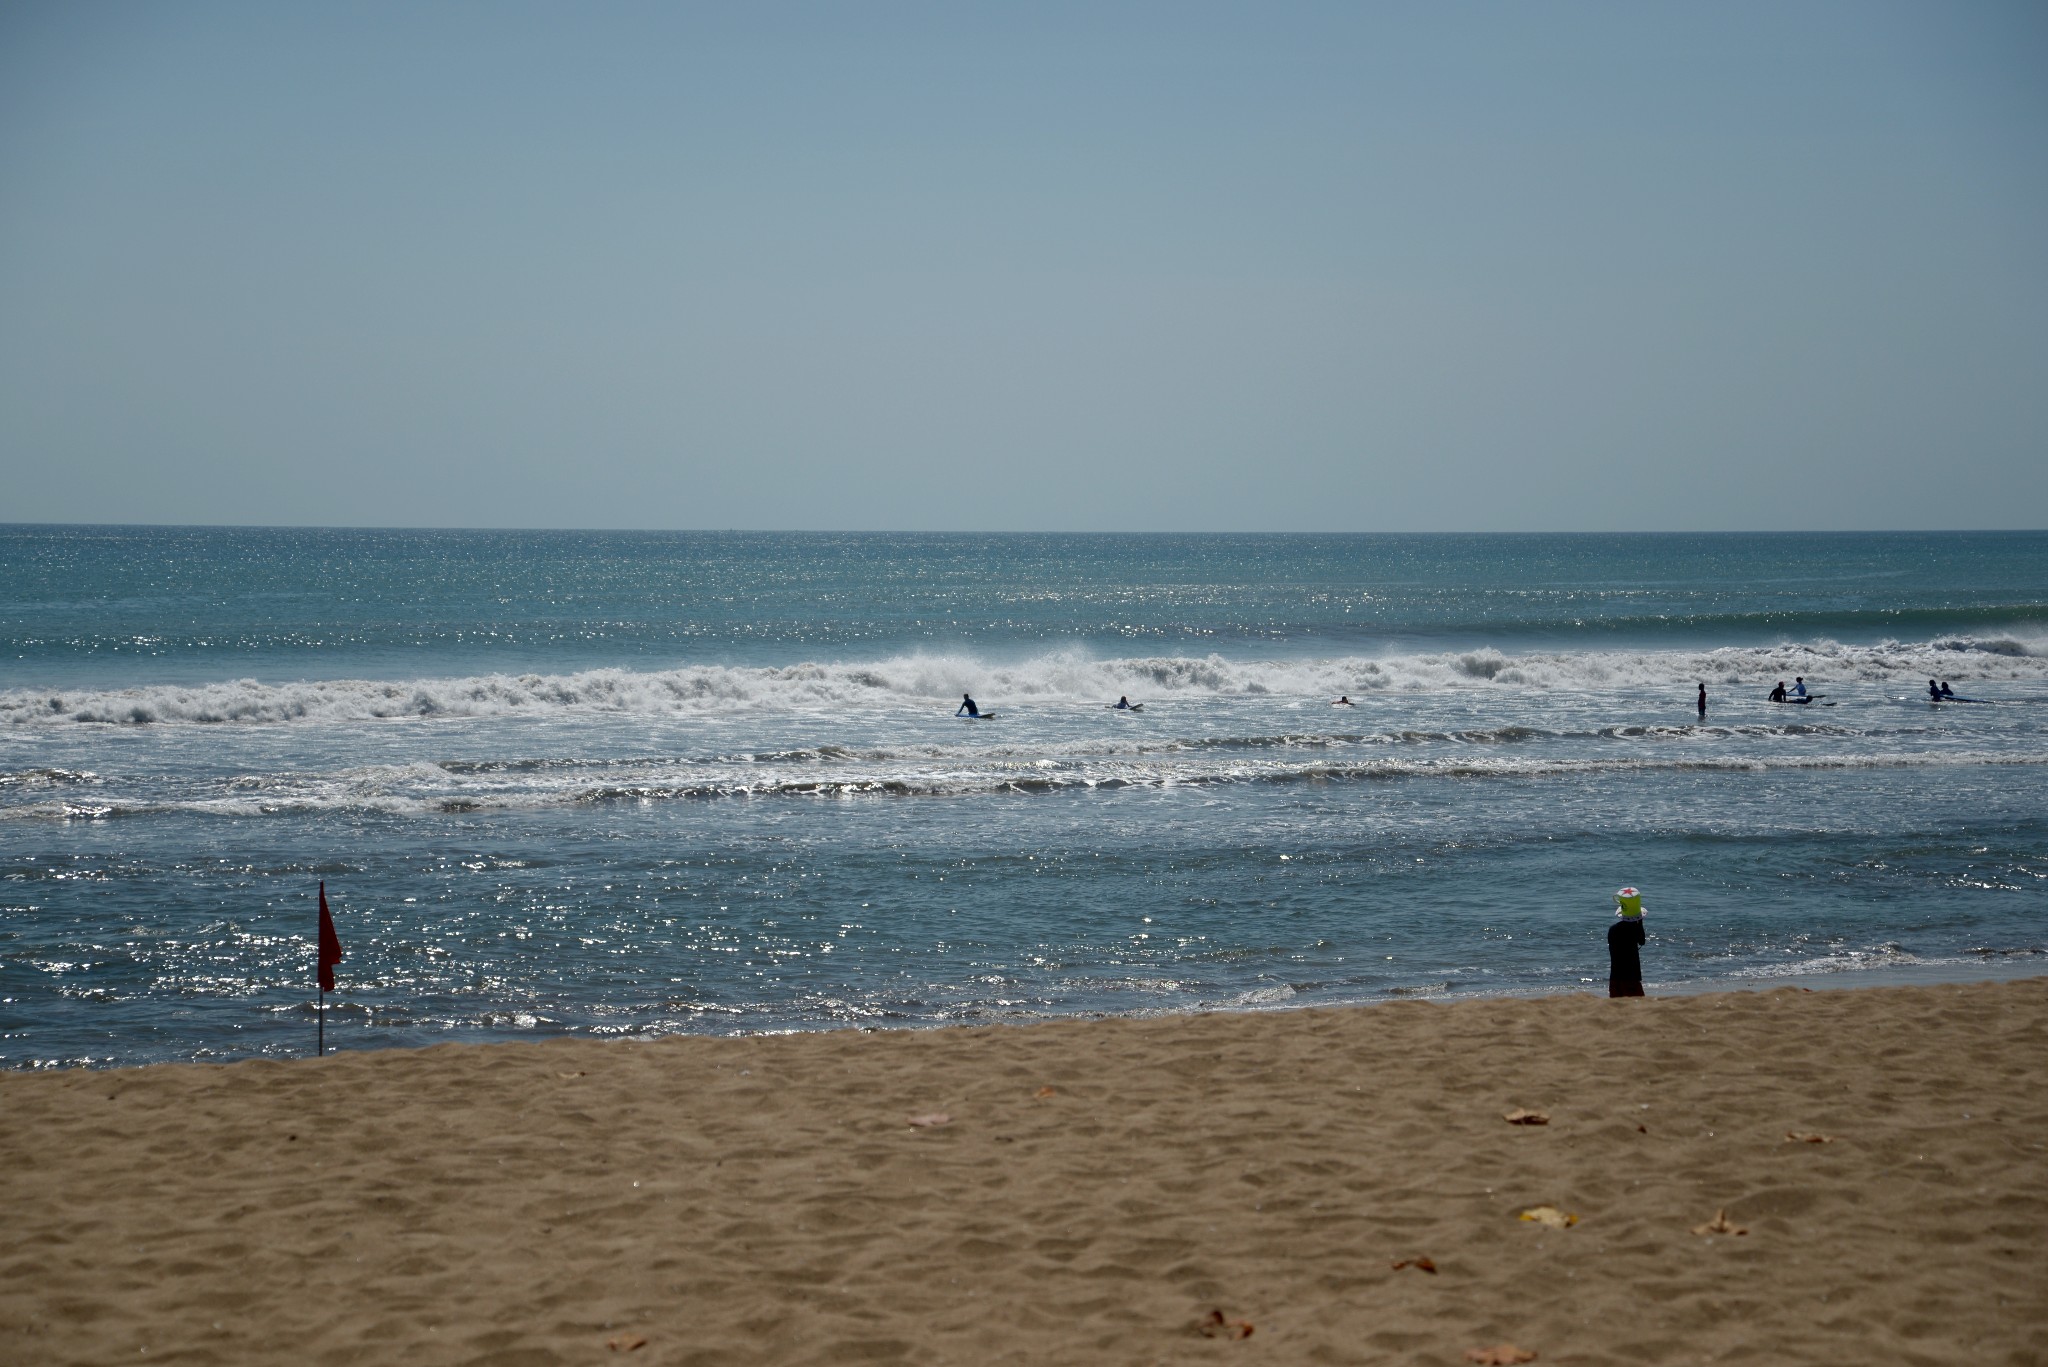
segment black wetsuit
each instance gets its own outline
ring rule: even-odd
[[[1609,997],[1644,996],[1639,948],[1646,943],[1646,935],[1641,918],[1621,918],[1606,932],[1610,958]]]

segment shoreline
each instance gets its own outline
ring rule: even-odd
[[[775,1025],[729,1031],[657,1030],[634,1034],[596,1035],[580,1030],[470,1038],[457,1035],[421,1043],[386,1043],[342,1033],[346,1025],[329,1020],[337,1042],[329,1054],[403,1052],[445,1047],[485,1047],[583,1041],[598,1044],[641,1044],[670,1039],[738,1040],[851,1032],[884,1033],[1027,1028],[1073,1022],[1146,1021],[1217,1015],[1256,1015],[1308,1011],[1350,1011],[1408,1003],[1449,1004],[1497,1001],[1541,1001],[1580,996],[1605,997],[1603,980],[1569,985],[1489,990],[1387,989],[1376,997],[1347,1000],[1281,1000],[1163,1007],[1121,1012],[1081,1012],[986,1019],[872,1022],[831,1020]],[[1903,964],[1734,979],[1675,979],[1645,982],[1648,998],[1678,998],[1785,990],[1832,991],[2013,982],[2048,976],[2048,954],[2027,951],[1985,956],[1980,963],[1951,960],[1928,964]],[[50,1061],[0,1064],[0,1077],[80,1071],[107,1073],[171,1066],[228,1067],[247,1062],[300,1062],[316,1056],[252,1053],[229,1059],[163,1059],[142,1063]]]
[[[1025,1031],[992,1027],[530,1042],[341,1052],[325,1058],[0,1074],[0,1199],[11,1229],[0,1282],[0,1357],[41,1362],[267,1362],[286,1349],[317,1363],[1377,1362],[1461,1363],[1465,1349],[1511,1340],[1551,1361],[2031,1362],[2048,1327],[2048,1085],[2048,977],[1955,985],[1721,992],[1617,1001],[1585,994],[1047,1022]],[[1196,1324],[1213,1310],[1256,1327],[1243,1341],[1203,1338]],[[1517,1218],[1540,1204],[1580,1217],[1566,1230]],[[1692,1233],[1722,1212],[1747,1235]],[[1548,1112],[1542,1127],[1504,1123],[1516,1107]]]

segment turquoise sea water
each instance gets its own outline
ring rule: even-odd
[[[1638,884],[1651,911],[1647,976],[1660,987],[2048,970],[2048,534],[1288,537],[665,534],[0,527],[0,1065],[118,1063],[308,1052],[314,887],[324,877],[347,950],[328,1034],[341,1047],[576,1033],[767,1030],[1264,1006],[1598,986],[1612,888]],[[1824,698],[1803,709],[1767,703],[1770,684],[1799,675]],[[1985,703],[1929,705],[1930,675]],[[951,716],[968,689],[996,720]]]

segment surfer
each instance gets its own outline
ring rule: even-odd
[[[1126,695],[1120,697],[1119,702],[1114,705],[1114,710],[1133,710],[1133,706]]]
[[[1955,696],[1952,691],[1948,682],[1944,680],[1940,682],[1939,696],[1944,699],[1950,699]]]
[[[980,717],[980,711],[971,695],[963,693],[963,701],[961,705],[956,711],[956,716],[973,717]]]
[[[1707,711],[1707,691],[1703,681],[1698,684],[1697,709],[1699,717],[1704,719]]]
[[[1340,695],[1339,699],[1335,700],[1332,705],[1337,706],[1356,706],[1348,697],[1348,695]]]
[[[1791,693],[1792,697],[1803,701],[1809,694],[1803,680],[1803,676],[1795,676],[1795,683]]]
[[[1928,680],[1928,692],[1930,699],[1938,701],[1942,697],[1941,690],[1934,679]]]
[[[1646,943],[1640,892],[1633,887],[1624,887],[1615,894],[1617,922],[1609,928],[1606,937],[1610,955],[1609,997],[1640,997],[1645,995],[1638,949]]]
[[[1768,696],[1768,700],[1778,704],[1786,701],[1787,693],[1784,683],[1780,679]]]

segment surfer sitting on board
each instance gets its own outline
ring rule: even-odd
[[[1939,692],[1939,696],[1944,699],[1949,699],[1955,696],[1950,687],[1948,681],[1941,681]]]
[[[1791,693],[1793,698],[1804,699],[1809,695],[1802,676],[1795,676],[1795,683]]]
[[[1340,698],[1334,701],[1332,705],[1339,706],[1356,706],[1348,697],[1348,695],[1340,695]]]
[[[1120,697],[1119,702],[1114,705],[1114,710],[1133,710],[1133,706],[1126,695]]]
[[[1780,679],[1769,695],[1768,700],[1778,704],[1786,701],[1787,693],[1784,683]]]
[[[961,705],[956,711],[956,716],[975,717],[980,716],[980,711],[971,695],[963,693],[963,701]]]

